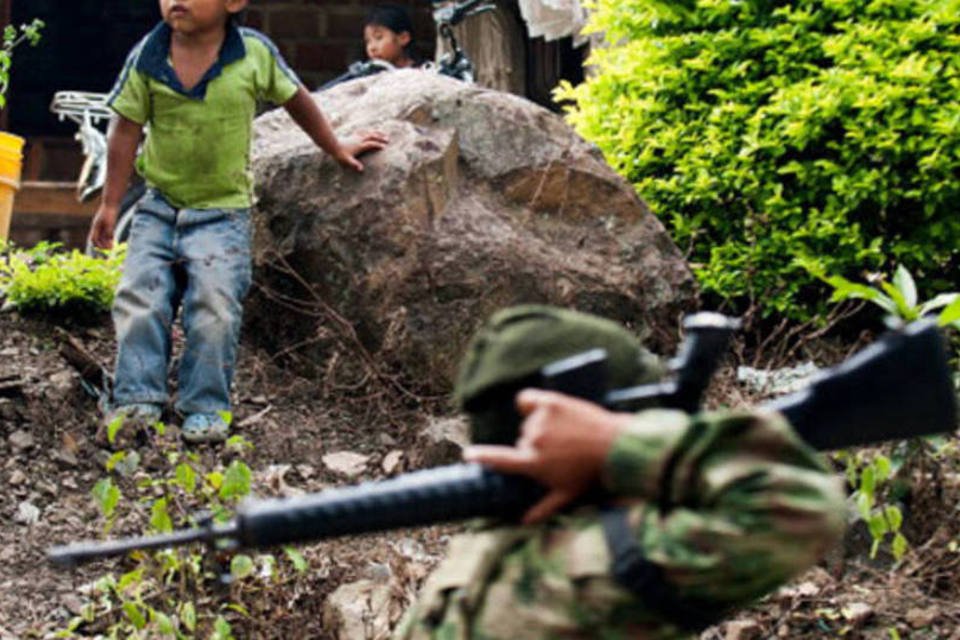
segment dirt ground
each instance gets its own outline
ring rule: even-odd
[[[117,570],[123,561],[102,562],[71,572],[56,571],[45,562],[45,550],[52,545],[101,536],[102,521],[90,494],[110,454],[96,444],[97,404],[81,387],[79,374],[59,352],[64,336],[47,323],[4,312],[0,317],[0,481],[6,489],[0,494],[0,639],[46,637],[64,626],[83,604],[83,586],[109,570]],[[703,640],[749,640],[753,638],[904,638],[960,640],[960,562],[957,493],[941,481],[958,477],[954,468],[937,470],[937,484],[914,499],[909,513],[912,548],[901,565],[868,560],[854,532],[847,547],[782,590],[702,635]],[[235,424],[255,448],[246,458],[254,473],[253,492],[266,496],[297,490],[309,491],[377,477],[417,465],[422,426],[445,410],[442,401],[417,402],[414,396],[363,386],[321,391],[317,382],[296,376],[262,352],[244,346],[236,383]],[[282,586],[282,602],[263,594],[273,605],[240,624],[238,637],[289,638],[333,638],[332,631],[323,621],[324,600],[338,586],[361,579],[392,581],[396,610],[402,610],[442,552],[452,526],[336,540],[304,547],[310,568],[295,584]],[[108,323],[94,328],[67,328],[71,336],[104,363],[110,363],[113,346]],[[328,468],[320,458],[340,450],[368,456],[362,471],[350,480]],[[137,522],[120,522],[113,534],[138,534]],[[721,381],[721,393],[742,398],[729,376]],[[200,456],[214,461],[225,453],[216,447],[200,447]]]

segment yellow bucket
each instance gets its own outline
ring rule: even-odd
[[[23,138],[4,132],[0,132],[0,240],[6,240],[9,234],[15,193],[20,187],[22,164],[22,150],[25,142]]]

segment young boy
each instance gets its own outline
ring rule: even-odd
[[[108,102],[118,116],[109,137],[108,172],[102,203],[91,225],[90,238],[96,247],[110,248],[120,200],[130,177],[144,126],[150,124],[137,165],[150,187],[134,216],[124,271],[113,308],[118,346],[112,407],[107,416],[108,423],[119,417],[142,424],[158,421],[168,397],[166,379],[171,347],[171,327],[180,306],[186,342],[180,366],[176,410],[185,416],[181,433],[188,442],[219,441],[226,437],[229,427],[222,414],[230,410],[230,393],[241,321],[242,301],[250,285],[250,211],[253,184],[249,165],[252,125],[258,99],[281,104],[317,145],[347,169],[364,170],[356,155],[383,148],[387,139],[379,133],[366,134],[355,144],[341,144],[317,106],[266,36],[237,26],[236,19],[249,0],[159,0],[163,21],[133,49]]]

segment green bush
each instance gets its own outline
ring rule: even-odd
[[[76,251],[68,253],[57,252],[59,245],[42,243],[31,250],[18,251],[7,245],[0,267],[0,292],[6,299],[6,303],[19,311],[29,314],[45,314],[82,323],[98,321],[100,315],[110,310],[119,280],[125,245],[108,253],[105,258],[95,258]]]
[[[960,0],[700,0],[689,12],[675,3],[642,0],[595,0],[592,27],[605,32],[606,47],[597,47],[590,57],[596,73],[580,86],[561,85],[557,97],[573,101],[568,118],[586,138],[598,143],[614,167],[632,182],[672,232],[679,246],[691,249],[691,260],[704,290],[738,302],[758,302],[766,314],[777,312],[801,319],[814,310],[821,295],[808,295],[813,278],[792,259],[798,255],[816,259],[828,273],[847,274],[905,264],[930,291],[956,286],[960,239]]]

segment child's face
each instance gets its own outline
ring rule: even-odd
[[[410,44],[411,37],[409,32],[404,31],[399,34],[386,27],[379,25],[367,25],[364,29],[364,41],[367,54],[370,59],[384,60],[396,66],[408,59],[405,52],[405,47]]]
[[[175,32],[187,34],[199,33],[221,28],[226,22],[229,16],[238,12],[246,7],[248,0],[160,0],[160,7],[163,19]]]

